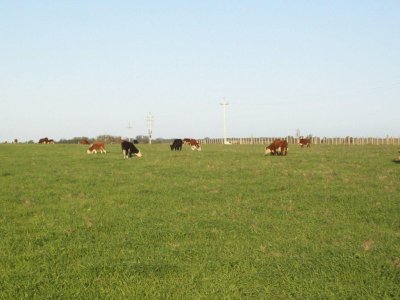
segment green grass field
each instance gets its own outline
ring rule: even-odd
[[[138,298],[219,299],[223,298],[290,299],[400,299],[400,165],[390,161],[398,156],[396,146],[334,146],[314,145],[309,150],[290,144],[288,157],[263,156],[263,145],[203,145],[203,152],[193,152],[187,147],[181,152],[171,152],[168,145],[139,145],[144,157],[123,160],[119,145],[107,145],[108,154],[87,155],[85,145],[0,145],[0,299],[133,299]]]

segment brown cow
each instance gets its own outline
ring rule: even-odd
[[[82,139],[80,142],[80,144],[85,145],[89,145],[90,144],[88,140],[86,139]]]
[[[311,139],[309,138],[300,138],[298,142],[302,148],[306,145],[307,147],[311,147]]]
[[[195,139],[189,138],[185,138],[184,137],[183,142],[186,145],[190,145],[192,150],[196,150],[201,151],[201,146],[197,140]]]
[[[87,154],[97,154],[97,151],[101,151],[99,152],[102,153],[104,152],[106,155],[106,151],[105,147],[104,142],[98,142],[91,144],[91,145],[87,151]]]
[[[270,145],[265,148],[265,155],[269,155],[267,154],[274,155],[287,155],[288,148],[288,144],[286,140],[274,140]]]

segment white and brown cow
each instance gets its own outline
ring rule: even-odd
[[[298,142],[300,145],[302,149],[305,145],[308,149],[308,147],[311,147],[311,139],[309,138],[299,138]]]
[[[122,141],[121,144],[122,151],[124,159],[127,158],[129,158],[133,156],[142,157],[142,154],[138,148],[132,143],[128,141]]]
[[[88,140],[86,139],[82,139],[80,142],[80,144],[85,145],[89,145],[90,144]]]
[[[100,151],[100,153],[104,154],[108,153],[106,151],[104,142],[97,142],[92,144],[91,144],[88,150],[87,149],[87,154],[97,154],[97,151]]]
[[[197,140],[196,139],[188,138],[184,138],[183,141],[185,145],[189,145],[190,146],[192,150],[196,150],[201,151],[201,146]]]
[[[274,140],[270,145],[265,148],[265,155],[269,155],[267,154],[274,155],[287,155],[288,148],[288,144],[286,140]]]

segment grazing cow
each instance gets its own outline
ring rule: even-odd
[[[47,144],[55,144],[55,141],[53,139],[49,139],[47,142]]]
[[[133,143],[126,141],[122,141],[121,144],[122,151],[124,159],[132,157],[133,155],[138,157],[142,157],[142,153],[140,151]]]
[[[39,144],[47,144],[49,140],[46,136],[45,138],[41,138],[39,141]]]
[[[188,138],[184,138],[183,141],[185,145],[190,145],[192,150],[196,150],[201,151],[201,147],[200,145],[196,139]]]
[[[171,151],[173,150],[177,150],[181,151],[182,150],[182,146],[183,142],[182,139],[175,139],[171,145],[170,144]]]
[[[398,163],[400,163],[400,152],[399,150],[399,155],[398,159],[393,159],[393,162]]]
[[[287,155],[288,148],[288,144],[286,140],[274,140],[270,145],[265,148],[265,155],[269,155],[267,154],[274,155]]]
[[[98,142],[91,144],[91,145],[87,151],[87,154],[97,154],[97,151],[101,151],[99,152],[103,154],[104,152],[106,155],[106,151],[105,146],[103,142]]]
[[[82,139],[80,142],[80,144],[85,145],[89,145],[90,144],[88,140],[86,139]]]
[[[299,143],[302,148],[306,145],[307,147],[311,147],[311,139],[309,138],[300,138],[298,143]]]

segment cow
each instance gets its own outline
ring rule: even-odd
[[[121,144],[122,151],[124,159],[132,157],[133,155],[138,157],[142,157],[142,154],[138,148],[132,143],[128,141],[122,141]]]
[[[274,140],[270,145],[265,148],[265,155],[269,155],[267,154],[274,155],[287,155],[288,148],[288,144],[286,140]]]
[[[398,159],[393,159],[393,162],[398,163],[400,163],[400,152],[399,150],[399,155]]]
[[[174,150],[176,150],[177,152],[177,150],[181,151],[182,150],[182,146],[183,142],[182,139],[175,139],[171,145],[170,144],[171,151]]]
[[[100,153],[107,153],[105,147],[104,143],[102,142],[97,142],[92,144],[91,144],[88,150],[87,149],[87,154],[97,154],[97,151],[100,151]]]
[[[311,139],[309,138],[300,138],[298,142],[302,148],[306,145],[307,147],[311,147]]]
[[[47,142],[47,144],[55,144],[55,141],[53,139],[49,139]]]
[[[45,138],[41,138],[38,143],[41,144],[47,144],[49,140],[46,136]]]
[[[80,144],[85,145],[89,145],[90,144],[88,140],[86,139],[82,139],[80,142]]]
[[[201,147],[197,140],[190,138],[184,138],[183,141],[185,145],[189,145],[190,146],[192,150],[196,150],[201,151]]]

